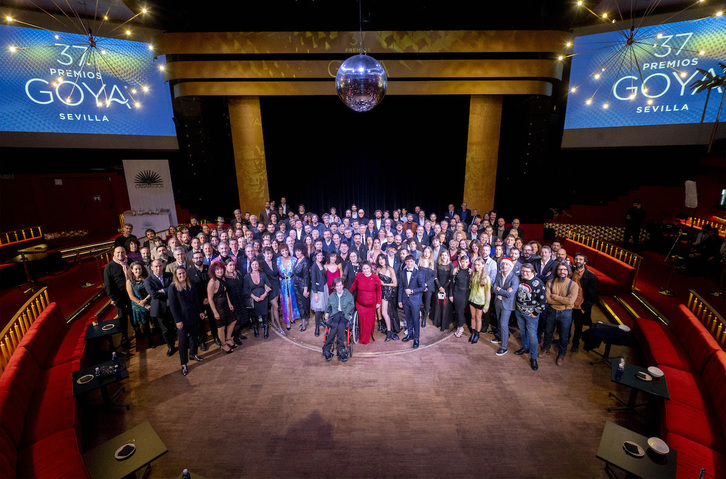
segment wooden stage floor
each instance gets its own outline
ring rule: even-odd
[[[357,345],[355,356],[348,363],[325,362],[320,353],[300,346],[271,333],[269,340],[250,338],[234,354],[225,355],[213,344],[202,363],[191,364],[189,376],[181,376],[178,354],[167,359],[165,347],[145,350],[145,340],[130,361],[131,376],[120,399],[131,404],[131,410],[84,408],[84,445],[86,450],[148,419],[170,451],[152,465],[150,478],[178,477],[184,467],[205,477],[299,477],[324,475],[334,477],[606,477],[603,464],[595,455],[605,422],[610,420],[649,436],[659,432],[656,411],[647,407],[645,419],[620,412],[607,413],[607,407],[616,405],[608,392],[627,398],[627,392],[611,382],[609,365],[588,365],[595,355],[582,352],[567,356],[564,367],[556,367],[554,356],[540,359],[539,372],[531,371],[528,358],[512,354],[519,346],[518,338],[510,339],[509,353],[499,358],[488,334],[477,345],[468,344],[468,334],[457,340],[453,335],[434,344],[440,333],[430,325],[423,330],[422,345],[431,344],[416,351],[391,355],[363,355],[367,346]],[[318,344],[311,328],[295,335],[308,342]],[[376,346],[381,346],[383,337],[376,332]]]

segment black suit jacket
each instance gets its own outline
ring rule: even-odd
[[[405,304],[407,302],[414,306],[421,305],[422,299],[422,294],[426,287],[425,278],[418,268],[415,267],[411,275],[411,280],[407,282],[407,268],[402,269],[399,275],[398,301]],[[411,289],[412,293],[408,296],[405,292],[406,289]]]
[[[163,272],[162,281],[155,275],[153,274],[147,277],[144,282],[147,292],[151,295],[150,314],[153,317],[162,318],[168,316],[168,291],[173,282],[173,277],[171,273]]]
[[[460,220],[465,223],[470,224],[472,220],[472,214],[470,209],[462,210],[461,209],[456,212],[460,217]]]
[[[543,267],[540,260],[533,263],[536,272],[541,281],[545,284],[550,280],[554,278],[554,269],[557,264],[553,258],[549,258],[551,259]]]

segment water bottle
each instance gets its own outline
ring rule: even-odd
[[[625,365],[625,359],[621,358],[616,371],[615,376],[615,380],[619,382],[623,374]]]
[[[191,475],[188,470],[189,469],[183,469],[182,475],[182,479],[191,479]]]
[[[119,364],[119,360],[116,352],[114,351],[112,354],[112,360],[114,367],[114,368],[118,368]]]
[[[100,367],[96,367],[95,370],[95,377],[100,379],[101,375]]]

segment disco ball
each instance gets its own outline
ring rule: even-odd
[[[361,112],[369,111],[379,104],[385,95],[387,86],[387,77],[384,69],[378,61],[364,54],[359,54],[345,60],[340,67],[336,76],[336,87],[338,95],[345,105],[354,111]]]

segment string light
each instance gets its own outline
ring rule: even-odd
[[[676,49],[680,52],[689,52],[693,55],[704,56],[707,51],[696,48],[689,50],[682,45],[673,45],[674,40],[669,44],[665,41],[653,41],[657,39],[672,40],[673,35],[656,31],[657,25],[651,27],[645,20],[648,15],[655,13],[655,7],[646,10],[643,18],[637,19],[631,16],[626,27],[613,27],[608,31],[619,33],[618,39],[613,38],[606,41],[593,41],[590,51],[581,47],[587,43],[578,44],[574,53],[559,56],[558,60],[597,50],[611,49],[611,53],[605,61],[605,65],[595,69],[588,77],[578,79],[578,84],[570,86],[568,94],[574,94],[582,84],[588,81],[597,82],[597,86],[589,99],[584,102],[589,106],[598,94],[614,95],[620,99],[636,100],[639,95],[633,93],[621,98],[614,93],[615,83],[610,87],[600,88],[611,78],[620,74],[627,75],[634,80],[639,79],[640,84],[636,85],[631,80],[630,91],[639,89],[649,105],[654,101],[648,97],[648,89],[644,87],[647,72],[643,72],[643,64],[647,67],[655,61],[661,64],[663,55],[657,49],[661,48]],[[595,12],[588,7],[583,0],[577,0],[576,5],[586,10],[589,14],[607,24],[615,24],[615,13],[611,19],[610,12]],[[680,78],[688,78],[691,73],[677,69],[673,64],[661,68],[668,68]],[[619,21],[625,21],[625,10],[617,4],[619,0],[615,0]],[[691,4],[683,8],[682,12],[704,0],[692,0]],[[610,102],[606,100],[600,104],[607,109]],[[720,11],[711,15],[722,16],[724,12]],[[679,14],[677,13],[668,17],[667,22]],[[567,42],[566,47],[574,46],[572,42]]]
[[[127,24],[139,16],[149,13],[149,9],[144,7],[128,19],[112,25],[107,14],[102,14],[77,24],[78,32],[67,31],[67,34],[84,37],[79,44],[77,39],[63,41],[64,33],[53,33],[53,38],[61,43],[71,43],[74,48],[80,47],[86,50],[77,55],[65,68],[65,73],[51,80],[50,84],[56,91],[59,98],[64,98],[67,103],[71,103],[76,89],[81,89],[80,79],[108,74],[122,82],[131,103],[126,101],[114,100],[141,108],[141,102],[135,96],[140,88],[145,93],[149,93],[149,87],[141,84],[135,78],[137,65],[127,67],[128,61],[118,62],[121,57],[152,65],[147,52],[138,57],[133,54],[133,48],[141,48],[145,51],[154,52],[154,46],[149,43],[137,45],[124,41],[114,44],[108,40],[126,38],[133,36],[133,28],[128,28]],[[112,102],[109,96],[111,88],[99,88],[98,94],[101,98],[95,98],[96,105],[110,107]],[[62,11],[58,13],[67,18],[80,18],[80,14],[74,7],[75,2],[64,2],[69,11],[63,11],[59,4],[55,4]],[[59,44],[51,42],[47,45],[27,47],[12,45],[7,47],[12,54],[21,50],[40,48],[57,48]],[[47,28],[22,21],[6,14],[5,19],[7,23],[17,23],[31,28],[48,31]],[[60,23],[64,23],[52,13],[43,10],[44,13]],[[60,85],[68,85],[69,92],[64,88],[63,97],[59,92]],[[160,71],[164,71],[164,65],[157,65]],[[117,49],[123,44],[123,50]]]

